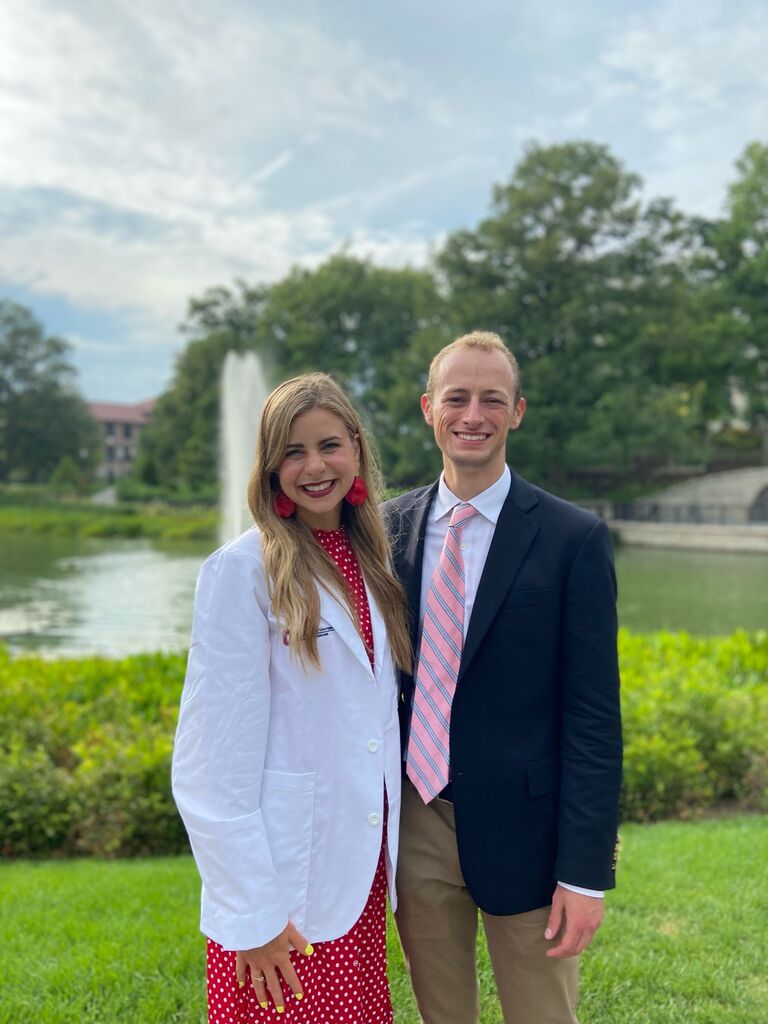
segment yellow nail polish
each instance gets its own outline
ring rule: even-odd
[[[238,985],[240,988],[245,987],[245,981],[241,981],[243,980],[239,981],[238,980]]]
[[[283,1013],[284,1011],[284,1006],[277,1006],[276,1009],[277,1013]]]
[[[303,993],[299,992],[300,993],[295,993],[295,997],[297,1001],[300,1001],[303,997]]]
[[[262,1009],[267,1009],[269,1005],[267,1001],[264,1001],[259,1004]]]
[[[314,948],[312,945],[308,943],[304,951],[305,955],[310,956],[314,953]]]

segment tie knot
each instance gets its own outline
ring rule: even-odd
[[[449,528],[461,528],[471,518],[477,514],[477,510],[469,503],[462,502],[453,507],[449,524]]]

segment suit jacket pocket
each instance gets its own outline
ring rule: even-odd
[[[529,794],[533,798],[553,792],[557,788],[559,779],[559,766],[557,757],[549,757],[543,759],[526,763],[526,767],[528,779]]]
[[[514,590],[508,591],[501,608],[519,609],[554,604],[559,600],[559,591],[555,588],[539,588],[523,590]]]
[[[274,867],[279,877],[284,903],[292,920],[300,927],[305,915],[312,845],[316,773],[290,773],[265,769],[263,775],[261,798],[261,810]]]

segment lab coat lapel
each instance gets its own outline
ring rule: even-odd
[[[342,598],[337,598],[322,586],[319,588],[321,607],[321,630],[323,625],[331,626],[339,639],[347,645],[368,672],[372,673],[370,661],[361,637]]]
[[[383,617],[368,585],[366,581],[366,593],[370,611],[373,637],[374,655],[374,673],[378,679],[381,670],[385,647],[388,641]]]

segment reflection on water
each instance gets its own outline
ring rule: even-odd
[[[124,654],[154,650],[182,650],[188,645],[196,571],[211,548],[209,544],[162,545],[147,541],[110,541],[55,539],[23,535],[1,535],[0,540],[0,639],[14,651],[33,650],[47,655]]]
[[[703,635],[728,634],[739,628],[754,631],[768,628],[768,555],[762,554],[708,552],[622,547],[617,550],[616,561],[619,590],[619,616],[621,625],[635,631],[665,630],[690,632]]]
[[[174,544],[121,540],[76,540],[0,533],[0,641],[15,651],[34,650],[47,656],[101,654],[113,656],[152,650],[184,650],[188,644],[196,572],[213,545],[204,543]],[[768,628],[768,556],[624,548],[617,550],[620,622],[633,630],[686,630],[703,634],[727,633],[741,627],[751,630]]]

